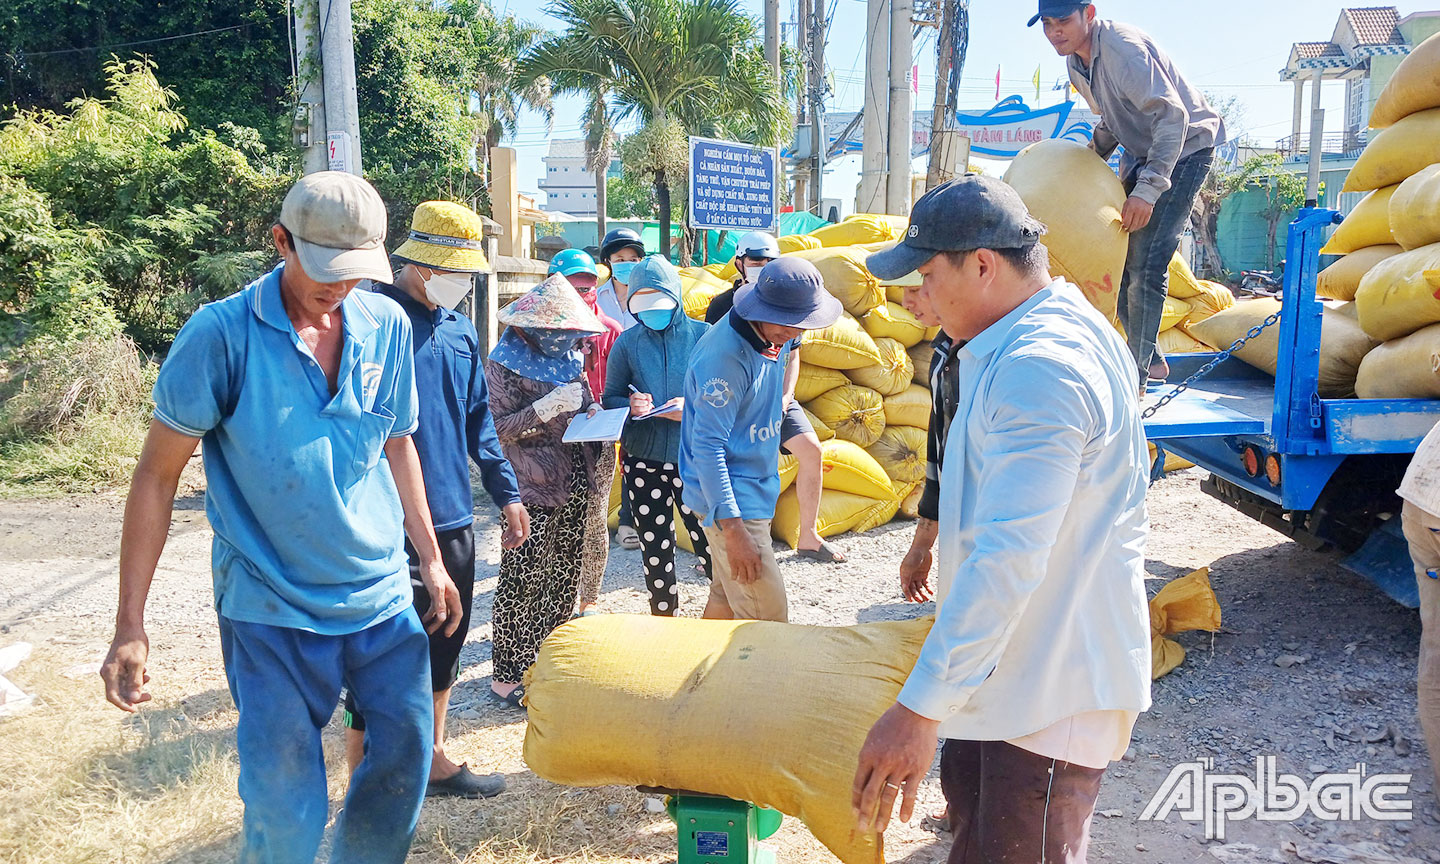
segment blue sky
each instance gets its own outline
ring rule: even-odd
[[[1172,0],[1096,0],[1099,15],[1137,25],[1151,34],[1194,85],[1218,98],[1237,97],[1244,107],[1237,132],[1267,144],[1290,134],[1294,86],[1278,79],[1292,42],[1329,40],[1342,7],[1374,4],[1333,0],[1214,0],[1202,5]],[[1041,106],[1064,98],[1049,88],[1064,76],[1064,65],[1037,28],[1026,29],[1025,22],[1035,9],[1034,0],[971,0],[971,35],[959,107],[986,109],[994,104],[994,81],[997,65],[1001,71],[1002,95],[1020,94],[1034,104],[1033,76],[1038,64],[1042,83]],[[856,110],[863,101],[865,3],[861,0],[826,0],[833,10],[826,58],[836,89],[827,103],[827,110]],[[557,105],[552,134],[538,116],[526,116],[517,137],[504,143],[518,148],[522,189],[536,193],[549,137],[577,137],[580,123],[579,100],[564,100]],[[915,58],[920,68],[920,93],[915,103],[928,109],[933,100],[935,43],[928,31],[917,40]],[[826,196],[853,201],[859,156],[839,161],[826,176]],[[556,28],[558,23],[544,14],[545,0],[496,0],[497,6],[524,18]],[[1344,85],[1332,82],[1323,90],[1329,131],[1337,130],[1342,122]],[[781,0],[781,21],[794,20],[794,0]],[[759,20],[761,0],[741,0],[742,6]],[[1400,5],[1402,15],[1423,8]]]

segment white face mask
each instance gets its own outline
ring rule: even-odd
[[[473,276],[467,273],[432,273],[431,277],[423,280],[426,298],[437,306],[449,309],[455,308],[471,289]]]

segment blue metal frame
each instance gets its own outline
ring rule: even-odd
[[[1266,420],[1225,407],[1241,393],[1254,394],[1268,376],[1230,358],[1146,422],[1147,434],[1164,448],[1288,510],[1310,510],[1338,466],[1350,455],[1413,453],[1422,438],[1440,418],[1440,400],[1409,399],[1395,400],[1321,399],[1318,388],[1323,306],[1315,296],[1319,254],[1325,228],[1341,219],[1336,211],[1309,207],[1301,211],[1289,228],[1284,289],[1271,414]],[[1253,478],[1244,471],[1241,456],[1248,445],[1258,449],[1262,460],[1273,453],[1281,460],[1281,486],[1271,486],[1263,471]],[[1215,355],[1181,355],[1169,358],[1173,376],[1186,376]]]

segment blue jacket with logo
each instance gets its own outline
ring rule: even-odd
[[[665,330],[656,331],[639,322],[618,336],[609,355],[602,405],[609,409],[629,406],[630,384],[641,392],[651,394],[656,407],[684,394],[685,378],[692,354],[697,344],[710,327],[705,322],[690,319],[678,305],[682,302],[678,291],[667,285],[653,286],[670,295],[678,303]],[[628,420],[621,438],[621,444],[628,455],[647,461],[676,463],[680,449],[681,423],[657,417],[646,420]]]
[[[697,343],[686,375],[679,461],[684,502],[707,526],[723,518],[772,519],[779,491],[778,462],[784,391],[784,375],[791,346],[787,344],[773,361],[762,353],[764,345],[749,323],[733,312],[713,327]]]

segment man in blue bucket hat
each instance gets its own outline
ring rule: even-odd
[[[841,303],[826,291],[820,273],[811,263],[797,258],[779,258],[764,267],[757,282],[737,291],[734,308],[697,343],[685,380],[679,463],[686,506],[700,516],[712,554],[712,586],[704,617],[787,621],[788,611],[785,590],[770,543],[770,526],[779,492],[778,463],[784,407],[784,374],[789,356],[803,331],[828,327],[840,317]]]

